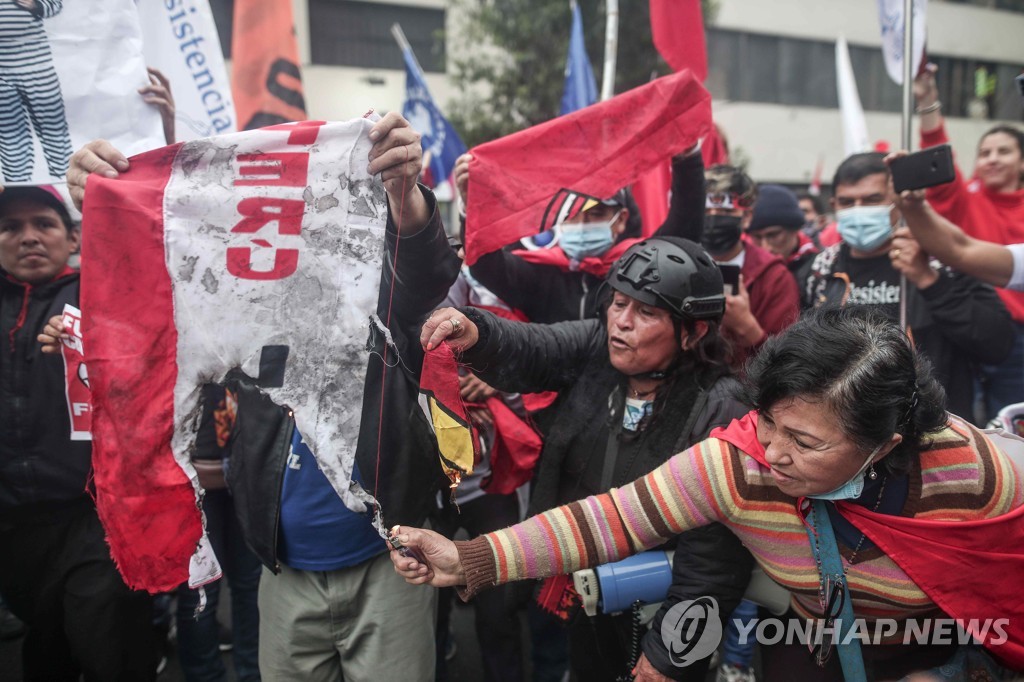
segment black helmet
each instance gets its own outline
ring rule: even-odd
[[[630,247],[611,268],[606,282],[611,288],[646,304],[668,310],[674,317],[696,319],[721,319],[725,310],[724,286],[720,270],[704,249],[694,242],[678,237],[653,237],[637,243]]]

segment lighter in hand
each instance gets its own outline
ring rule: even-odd
[[[400,526],[396,525],[389,530],[388,541],[394,549],[398,551],[400,555],[406,558],[410,558],[422,564],[427,564],[417,551],[402,544],[397,537]]]

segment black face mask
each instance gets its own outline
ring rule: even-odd
[[[704,226],[700,244],[713,256],[726,253],[736,245],[741,236],[741,216],[725,215],[705,215]]]

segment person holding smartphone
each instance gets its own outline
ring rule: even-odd
[[[1010,352],[1014,336],[1009,313],[992,288],[967,275],[934,264],[907,228],[896,229],[900,211],[883,153],[871,152],[851,155],[838,166],[833,181],[833,200],[839,231],[844,241],[821,252],[801,276],[805,308],[867,304],[895,321],[900,319],[900,303],[905,296],[907,324],[919,349],[930,359],[947,394],[949,411],[969,415],[973,413],[976,366],[982,363],[999,363]],[[901,276],[905,278],[906,286],[901,286]]]
[[[1024,242],[1024,133],[1016,126],[996,125],[983,135],[978,144],[973,176],[967,179],[958,169],[953,183],[930,188],[926,195],[935,211],[975,239],[1005,245]],[[1009,310],[1015,323],[1018,341],[1005,361],[996,365],[984,367],[986,408],[989,417],[994,417],[1003,406],[1024,401],[1024,294],[1014,291],[1000,290],[999,294]],[[930,63],[914,80],[914,90],[920,122],[922,148],[928,148],[948,142],[935,75],[938,69]]]
[[[722,325],[723,333],[733,346],[731,365],[737,369],[770,336],[783,330],[795,321],[799,313],[799,297],[796,284],[781,259],[756,245],[746,243],[741,238],[744,227],[750,223],[758,191],[752,179],[737,167],[716,164],[705,173],[706,190],[704,227],[701,243],[725,274],[732,268],[740,268],[735,290],[726,292],[726,311]]]
[[[925,192],[921,190],[907,190],[899,195],[898,205],[913,236],[928,253],[950,267],[997,287],[1024,292],[1024,243],[1003,245],[974,238],[942,216],[925,200]]]

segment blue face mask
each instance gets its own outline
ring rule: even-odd
[[[573,224],[564,224],[560,226],[559,245],[571,260],[581,261],[585,258],[600,256],[607,252],[615,242],[611,227],[618,218],[620,213],[616,213],[611,219],[602,222]]]
[[[829,492],[815,495],[809,495],[805,497],[813,499],[834,501],[841,500],[847,500],[859,498],[863,492],[865,484],[865,472],[872,462],[875,456],[881,448],[880,446],[871,452],[858,472],[847,482],[835,489]]]
[[[837,224],[838,231],[843,240],[851,247],[861,251],[870,252],[879,248],[891,237],[893,232],[890,217],[891,205],[882,206],[857,206],[841,209],[836,212]]]

